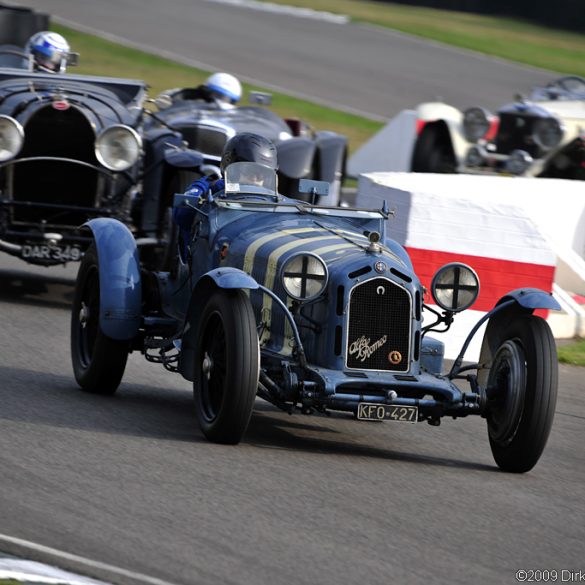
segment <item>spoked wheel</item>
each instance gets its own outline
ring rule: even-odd
[[[259,345],[255,319],[249,298],[240,290],[228,291],[219,289],[213,293],[203,310],[198,326],[195,354],[194,400],[197,419],[206,438],[217,443],[236,444],[241,440],[249,423],[258,386],[259,368]]]
[[[558,379],[558,368],[555,342],[548,324],[540,318],[530,314],[513,320],[508,326],[493,361],[487,383],[487,422],[490,444],[495,461],[502,470],[519,473],[529,471],[538,461],[546,444],[552,424],[556,402]]]
[[[81,263],[76,283],[71,322],[71,351],[74,374],[79,385],[85,390],[92,393],[110,395],[116,391],[122,378],[128,357],[128,343],[109,338],[101,330],[99,324],[100,292],[99,267],[97,253],[93,243],[85,253]]]

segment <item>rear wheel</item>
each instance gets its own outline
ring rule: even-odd
[[[196,416],[206,438],[217,443],[237,444],[241,439],[249,423],[258,386],[259,368],[259,345],[255,319],[249,299],[242,290],[227,291],[221,289],[214,291],[203,309],[197,329],[195,356],[194,396]]]
[[[552,424],[556,402],[558,379],[558,368],[555,342],[549,326],[544,320],[532,314],[514,319],[507,327],[493,361],[487,383],[488,402],[487,422],[490,445],[496,463],[504,471],[522,473],[530,470],[538,461],[546,444]]]
[[[76,283],[71,320],[71,351],[74,374],[79,385],[85,390],[92,393],[110,395],[115,393],[122,379],[128,356],[128,343],[107,337],[102,331],[99,324],[100,294],[99,263],[95,244],[91,244],[81,262]]]

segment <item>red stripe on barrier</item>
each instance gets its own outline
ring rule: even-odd
[[[478,274],[480,281],[480,294],[472,309],[480,311],[489,311],[501,297],[511,290],[528,287],[541,289],[551,293],[554,280],[555,266],[541,265],[484,257],[406,247],[414,266],[415,271],[422,283],[429,291],[433,275],[444,264],[452,262],[463,262],[473,268]],[[430,292],[426,302],[432,302]]]

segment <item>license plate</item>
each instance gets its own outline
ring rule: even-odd
[[[386,405],[367,403],[359,403],[358,406],[357,418],[360,420],[368,420],[379,421],[388,420],[400,422],[415,423],[418,421],[418,408],[414,406]]]
[[[83,255],[80,247],[74,245],[46,244],[31,243],[22,245],[21,256],[24,259],[39,260],[46,260],[60,262],[79,261]]]

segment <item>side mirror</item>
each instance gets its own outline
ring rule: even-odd
[[[77,66],[79,62],[79,53],[75,52],[69,52],[67,56],[67,65],[70,66]]]

